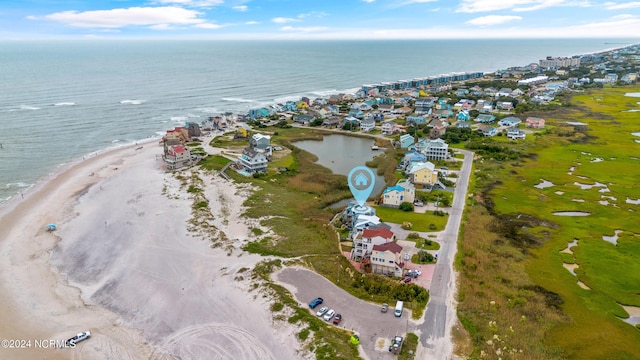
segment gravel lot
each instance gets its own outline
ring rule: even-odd
[[[407,332],[415,332],[416,326],[415,322],[411,320],[410,310],[405,310],[401,318],[394,317],[393,310],[395,304],[389,304],[389,309],[387,313],[381,313],[380,309],[381,305],[367,302],[356,298],[319,275],[311,271],[301,268],[285,268],[274,274],[274,278],[293,293],[301,306],[306,307],[311,300],[317,297],[321,297],[325,300],[322,306],[326,306],[343,315],[343,319],[340,326],[348,330],[352,330],[360,336],[362,350],[367,359],[392,359],[396,357],[388,351],[391,338],[396,335],[400,335],[404,337]]]

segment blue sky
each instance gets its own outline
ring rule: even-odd
[[[88,0],[1,0],[0,5],[0,39],[81,39],[85,38],[214,39],[422,39],[445,38],[563,38],[584,37],[627,38],[640,36],[640,1],[542,0],[151,0]]]

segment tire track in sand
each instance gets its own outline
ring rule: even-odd
[[[163,344],[154,350],[149,360],[205,359],[232,359],[257,360],[276,359],[271,350],[262,343],[259,338],[244,329],[224,324],[204,324],[185,328],[166,339]]]

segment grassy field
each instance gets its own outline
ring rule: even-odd
[[[461,275],[459,316],[475,345],[474,354],[486,353],[494,354],[498,346],[523,350],[523,358],[540,359],[568,358],[573,359],[640,359],[640,330],[622,321],[629,316],[620,305],[640,306],[640,237],[639,206],[625,200],[640,198],[637,184],[640,180],[640,145],[630,133],[640,131],[637,113],[624,111],[638,107],[634,98],[624,97],[625,92],[638,92],[637,88],[606,88],[585,92],[572,98],[573,107],[563,107],[543,115],[549,125],[542,136],[532,136],[526,142],[501,144],[521,153],[519,160],[500,161],[484,158],[478,162],[474,192],[478,196],[469,202],[464,237],[457,260]],[[565,217],[552,215],[557,211],[583,211],[591,214],[583,217]],[[612,236],[616,230],[622,230],[616,246],[602,239],[603,235]],[[561,253],[574,238],[579,241],[572,254]],[[564,262],[578,265],[575,276],[562,266]],[[542,189],[533,187],[544,179],[555,185]],[[577,184],[596,184],[601,186],[583,190]],[[581,122],[587,126],[570,126],[566,121]]]
[[[393,208],[378,206],[376,208],[376,214],[382,221],[401,224],[404,222],[409,222],[413,225],[410,230],[414,231],[425,232],[439,231],[443,230],[446,225],[449,215],[441,216],[434,215],[432,211],[428,211],[425,213],[408,212]],[[431,223],[436,227],[430,227]]]

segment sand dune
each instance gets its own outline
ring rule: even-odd
[[[211,248],[212,242],[187,231],[187,222],[191,215],[191,199],[174,175],[165,173],[156,157],[162,150],[154,143],[147,143],[141,151],[130,147],[109,152],[69,166],[58,174],[38,185],[21,199],[14,199],[0,209],[0,302],[7,305],[0,309],[2,338],[27,339],[65,339],[81,330],[91,330],[92,338],[73,349],[0,349],[0,359],[44,358],[51,359],[75,359],[152,359],[195,358],[290,359],[299,358],[293,327],[274,329],[267,300],[250,292],[246,274],[238,271],[253,267],[261,257],[241,253],[240,246],[249,236],[248,227],[238,214],[247,192],[220,178],[201,174],[213,215],[212,224],[228,238],[224,248]],[[44,232],[44,224],[56,222],[60,230],[53,233]]]

